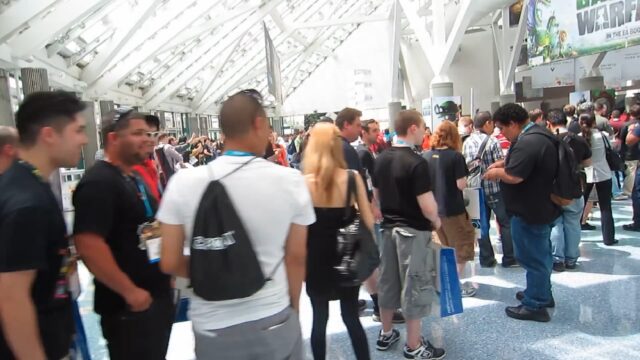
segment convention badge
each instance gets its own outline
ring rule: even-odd
[[[147,222],[139,226],[138,233],[140,242],[139,246],[141,250],[146,250],[148,257],[150,263],[155,263],[159,262],[161,253],[161,240],[160,225],[158,221],[152,222]]]

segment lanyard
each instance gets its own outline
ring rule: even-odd
[[[251,156],[256,157],[257,155],[253,153],[243,151],[231,150],[226,150],[223,154],[223,155],[237,157],[247,157]]]
[[[410,147],[413,146],[405,141],[405,140],[397,138],[395,142],[394,146],[401,147]]]
[[[530,122],[530,123],[526,125],[523,129],[521,133],[518,137],[519,140],[526,132],[527,131],[535,125],[535,123],[534,122]]]
[[[149,218],[153,217],[153,211],[150,204],[146,190],[144,186],[140,180],[135,176],[134,175],[134,180],[140,192],[140,196],[143,202],[145,207],[146,217]]]

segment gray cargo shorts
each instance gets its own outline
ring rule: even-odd
[[[194,331],[195,339],[195,351],[197,359],[218,359],[251,360],[257,359],[266,360],[299,360],[303,359],[302,337],[298,315],[293,309],[288,308],[270,317],[217,330]]]
[[[401,309],[406,319],[420,319],[430,314],[433,301],[437,300],[436,295],[435,282],[437,275],[434,259],[434,250],[427,245],[431,242],[431,231],[420,231],[407,227],[383,228],[383,239],[378,290],[379,307],[386,309]]]

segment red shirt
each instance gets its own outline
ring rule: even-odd
[[[133,166],[133,170],[137,172],[140,176],[149,190],[151,191],[151,195],[158,201],[160,200],[159,183],[159,176],[156,167],[155,163],[152,159],[147,159],[140,165]]]
[[[500,133],[494,137],[496,137],[496,138],[499,142],[501,149],[506,150],[508,150],[509,149],[511,144],[507,138],[501,133]]]

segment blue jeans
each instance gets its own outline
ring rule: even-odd
[[[618,172],[612,171],[612,180],[613,184],[612,189],[612,195],[615,197],[624,194],[621,187],[621,183],[624,179],[624,173],[622,172]]]
[[[511,219],[511,231],[514,244],[515,255],[517,260],[526,271],[526,286],[522,303],[526,308],[536,310],[541,308],[550,302],[552,297],[551,290],[551,283],[550,279],[553,261],[552,257],[550,236],[552,227],[552,224],[536,225],[528,224],[520,217],[514,215]]]
[[[584,205],[584,199],[582,197],[573,201],[570,205],[563,207],[561,215],[556,221],[551,232],[551,238],[553,258],[554,262],[575,264],[580,255],[579,248],[581,237],[581,221]]]
[[[631,195],[632,199],[633,213],[633,224],[640,227],[640,166],[636,169],[636,173],[633,190]]]
[[[493,211],[496,216],[496,220],[499,226],[501,238],[503,254],[502,263],[509,262],[514,260],[513,242],[512,241],[510,220],[506,210],[505,204],[501,193],[499,192],[493,195],[485,195],[485,202],[487,218],[482,220],[487,221],[486,228],[489,229],[489,220],[491,211]],[[495,258],[488,231],[487,233],[483,233],[479,241],[479,256],[481,265],[489,264]]]

